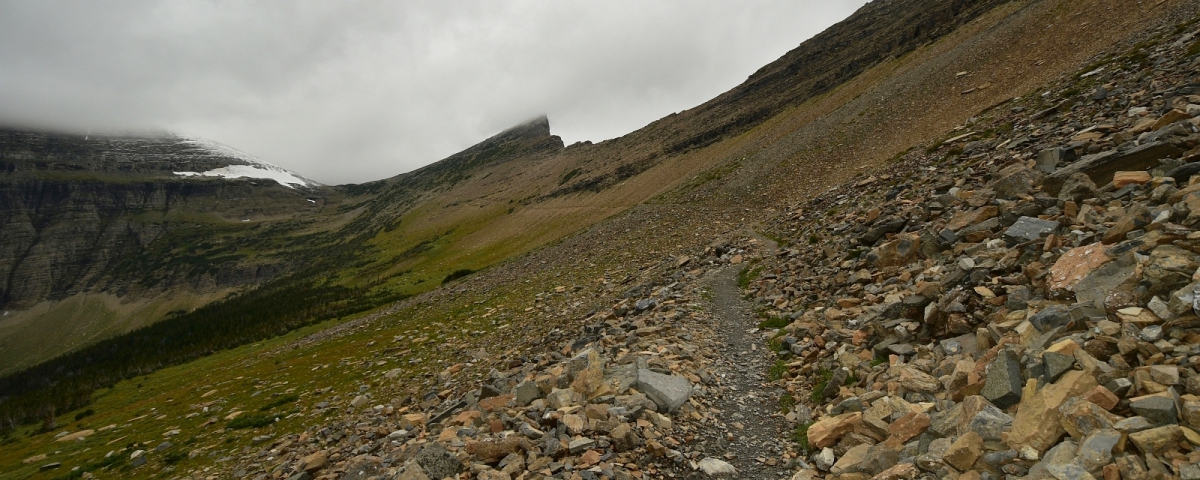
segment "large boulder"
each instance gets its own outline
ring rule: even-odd
[[[892,239],[880,245],[870,252],[867,257],[868,261],[879,267],[903,266],[917,259],[920,250],[921,240],[917,234],[898,234]]]
[[[1095,270],[1111,261],[1112,257],[1108,255],[1106,247],[1098,243],[1095,243],[1074,248],[1063,254],[1048,271],[1047,287],[1053,297],[1068,298],[1074,297],[1076,285]]]
[[[952,443],[943,455],[943,461],[949,465],[960,471],[970,470],[978,458],[982,455],[984,443],[984,439],[975,432],[967,432]]]
[[[1023,383],[1020,372],[1020,361],[1012,350],[1006,349],[1001,351],[987,368],[985,384],[981,392],[984,397],[998,407],[1003,409],[1016,404],[1020,401]]]
[[[1114,225],[1105,232],[1102,238],[1102,243],[1108,245],[1117,243],[1125,240],[1128,233],[1145,227],[1153,221],[1153,217],[1144,204],[1136,203],[1129,208],[1127,212],[1116,221]]]
[[[1105,299],[1109,292],[1128,282],[1136,281],[1137,269],[1137,262],[1132,252],[1126,252],[1117,256],[1114,260],[1094,269],[1075,284],[1074,289],[1077,302],[1089,305],[1099,309],[1105,309]]]
[[[861,245],[871,245],[887,234],[899,232],[903,230],[907,222],[905,219],[890,215],[878,219],[862,234],[858,237]]]
[[[1095,183],[1085,173],[1076,172],[1065,179],[1057,195],[1060,200],[1071,201],[1079,203],[1087,199],[1095,197],[1097,193],[1097,189]]]
[[[437,442],[433,442],[428,444],[417,453],[414,460],[429,478],[438,479],[456,476],[459,472],[463,470],[463,465],[456,455],[448,451],[444,446]]]
[[[1085,156],[1075,162],[1056,171],[1043,180],[1043,190],[1052,195],[1059,194],[1066,180],[1076,173],[1086,174],[1096,184],[1102,185],[1110,182],[1117,171],[1145,170],[1159,165],[1160,159],[1177,157],[1183,152],[1173,144],[1165,142],[1152,142],[1125,150],[1112,150]]]
[[[737,470],[732,465],[725,461],[709,457],[706,457],[697,463],[697,468],[710,477],[729,476],[737,476]]]
[[[984,207],[966,210],[957,213],[947,225],[950,230],[955,231],[961,230],[969,226],[979,224],[987,220],[999,216],[999,207],[992,205]]]
[[[1076,370],[1065,373],[1057,382],[1045,386],[1041,390],[1027,398],[1023,398],[1018,407],[1008,439],[1008,446],[1018,450],[1023,447],[1031,447],[1039,452],[1044,452],[1056,443],[1066,432],[1060,421],[1061,415],[1058,409],[1068,400],[1086,393],[1097,385],[1095,378],[1086,372]]]
[[[637,389],[646,395],[657,405],[660,412],[668,412],[675,411],[687,401],[692,392],[692,386],[689,380],[683,377],[662,374],[646,369],[639,369]]]
[[[1032,192],[1035,184],[1042,178],[1041,173],[1029,168],[1022,163],[1014,163],[998,172],[989,186],[999,198],[1014,198]]]
[[[862,412],[852,412],[829,418],[823,419],[809,426],[807,430],[807,437],[810,445],[817,448],[832,447],[844,435],[852,431],[862,420]]]
[[[1175,291],[1191,282],[1192,276],[1200,266],[1195,259],[1195,254],[1174,245],[1162,245],[1153,250],[1148,261],[1143,268],[1143,280],[1149,283],[1148,295],[1165,295]]]

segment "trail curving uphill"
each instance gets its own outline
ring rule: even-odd
[[[717,336],[722,346],[715,373],[720,377],[723,388],[714,401],[722,430],[718,445],[726,450],[723,458],[738,468],[739,478],[789,478],[792,468],[780,458],[788,450],[786,424],[781,417],[780,400],[783,390],[773,386],[768,377],[774,357],[768,349],[765,335],[757,328],[759,321],[754,313],[752,304],[743,298],[738,282],[738,274],[746,265],[731,265],[712,271],[705,280],[712,293],[711,304]],[[776,248],[773,241],[754,235],[766,247],[765,254],[772,254]]]

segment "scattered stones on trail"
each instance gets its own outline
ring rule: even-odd
[[[491,372],[481,383],[460,378],[466,369],[460,364],[449,365],[439,377],[442,390],[406,400],[383,398],[384,405],[370,407],[384,391],[365,387],[351,397],[323,404],[313,411],[341,413],[302,433],[263,441],[260,454],[244,455],[232,471],[252,478],[266,473],[267,465],[255,460],[266,455],[278,459],[271,468],[290,477],[335,478],[368,464],[386,478],[424,479],[469,478],[661,478],[669,472],[672,476],[737,478],[787,474],[800,453],[779,428],[779,399],[764,374],[774,353],[766,348],[767,333],[743,334],[761,321],[750,314],[736,328],[745,338],[737,351],[726,351],[717,328],[736,325],[712,313],[704,296],[716,276],[734,285],[739,267],[730,267],[734,256],[759,263],[766,252],[763,245],[748,237],[726,247],[664,264],[663,279],[584,319],[579,338],[561,334],[517,363],[479,354],[472,361],[490,364]],[[751,305],[731,294],[750,313]]]

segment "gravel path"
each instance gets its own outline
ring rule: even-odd
[[[758,321],[749,302],[743,299],[737,283],[738,273],[744,265],[734,265],[712,273],[707,281],[712,293],[713,312],[718,323],[718,335],[725,347],[717,366],[717,374],[728,389],[714,402],[720,411],[719,418],[724,425],[720,445],[726,449],[724,458],[738,469],[740,478],[788,478],[791,470],[780,457],[784,450],[786,434],[780,411],[779,397],[782,391],[768,382],[768,371],[775,358],[766,347],[766,338],[757,329]],[[774,250],[774,245],[769,242],[770,250]]]

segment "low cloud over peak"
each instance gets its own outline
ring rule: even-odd
[[[387,177],[436,161],[514,125],[545,113],[565,142],[598,141],[625,134],[667,114],[694,106],[740,83],[754,71],[860,7],[865,1],[717,2],[681,1],[651,2],[312,2],[100,2],[24,1],[0,3],[0,123],[78,130],[169,130],[219,141],[327,184],[359,182]]]

